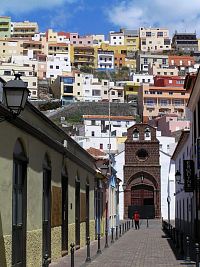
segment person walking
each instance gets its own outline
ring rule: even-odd
[[[138,229],[139,231],[139,222],[140,216],[138,212],[139,211],[135,211],[134,216],[133,215],[135,224],[135,229]]]

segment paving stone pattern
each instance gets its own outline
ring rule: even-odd
[[[141,222],[141,226],[139,230],[131,229],[111,245],[109,241],[109,248],[105,249],[102,249],[102,254],[96,256],[97,246],[97,241],[92,242],[91,247],[91,254],[92,262],[89,264],[85,264],[86,252],[85,248],[79,249],[81,250],[75,252],[75,267],[82,266],[92,266],[99,267],[103,266],[112,267],[122,267],[126,266],[141,267],[162,267],[195,266],[195,262],[187,262],[184,260],[177,260],[170,246],[169,241],[166,237],[161,228],[161,224],[160,220],[149,220],[149,228],[146,227],[146,222],[144,221]],[[70,267],[70,255],[62,258],[60,262],[56,264],[52,264],[49,266],[62,267]],[[102,238],[101,243],[102,248],[104,248],[105,240]]]

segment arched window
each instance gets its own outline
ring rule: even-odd
[[[134,129],[133,132],[133,140],[135,141],[139,140],[139,131],[136,129]]]
[[[43,165],[43,258],[47,253],[48,257],[51,257],[51,163],[50,159],[46,153],[44,158]]]
[[[149,128],[146,128],[145,131],[145,140],[151,140],[151,132]]]
[[[19,263],[21,267],[26,265],[26,228],[27,206],[27,162],[28,162],[22,142],[18,139],[16,142],[13,153],[13,186],[12,199],[13,197],[12,204],[12,244],[13,242],[12,261],[14,267]]]
[[[61,175],[62,193],[62,252],[64,255],[68,249],[68,175],[67,170],[65,166],[63,166]]]

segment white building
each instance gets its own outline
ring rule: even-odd
[[[47,56],[47,68],[46,77],[49,78],[54,79],[58,76],[62,76],[66,72],[71,72],[70,54],[71,53],[67,53],[65,54],[56,54],[56,56],[52,55]]]
[[[140,84],[145,83],[154,84],[154,82],[153,75],[145,74],[133,74],[132,76],[132,80],[134,83],[138,83]]]
[[[156,51],[171,50],[171,40],[169,36],[169,30],[165,28],[147,28],[141,27],[139,32],[140,38],[140,47],[141,51]]]
[[[116,153],[120,150],[121,144],[125,141],[127,133],[128,128],[135,124],[135,119],[131,116],[110,116],[110,139],[109,136],[109,116],[103,115],[83,115],[84,126],[81,131],[82,135],[73,138],[85,149],[92,147],[103,150],[105,152],[109,153],[109,142],[110,144],[110,153]]]
[[[110,31],[109,35],[109,39],[110,45],[119,45],[117,46],[122,45],[124,45],[124,39],[125,41],[124,34],[123,32],[118,32]]]
[[[159,140],[160,144],[160,155],[161,177],[161,217],[163,217],[163,219],[168,220],[168,215],[170,220],[175,220],[175,195],[174,197],[175,189],[175,163],[171,158],[172,155],[174,151],[176,145],[174,137],[171,137],[161,136],[161,132],[157,131],[157,139]]]
[[[112,70],[110,71],[114,70],[114,52],[112,51],[107,51],[99,50],[98,53],[97,63],[99,71],[100,70]]]
[[[101,34],[94,34],[96,35],[92,35],[93,41],[93,46],[99,46],[103,43],[105,42],[105,35]]]
[[[9,63],[4,63],[0,64],[0,77],[6,81],[6,82],[12,79],[13,79],[14,73],[19,73],[22,75],[21,79],[25,82],[30,92],[29,98],[32,99],[37,99],[38,97],[38,81],[37,76],[33,67],[24,65]]]

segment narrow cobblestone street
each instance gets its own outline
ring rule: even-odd
[[[99,267],[104,266],[121,267],[125,266],[142,267],[151,267],[186,266],[195,266],[194,262],[187,262],[182,259],[177,260],[170,245],[170,241],[163,232],[161,228],[161,222],[158,220],[150,220],[148,229],[146,226],[146,221],[142,221],[141,224],[140,230],[136,230],[132,228],[116,241],[111,245],[109,242],[109,248],[104,250],[104,238],[101,243],[102,249],[102,254],[97,256],[96,253],[97,245],[96,241],[91,243],[91,254],[92,262],[89,264],[84,263],[86,255],[86,249],[84,248],[79,250],[75,252],[75,267],[82,266],[92,266]],[[61,267],[70,266],[70,255],[65,257],[57,264],[52,264],[49,266]]]

